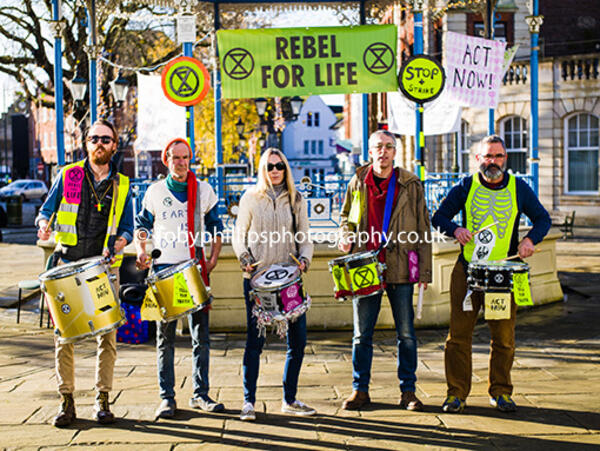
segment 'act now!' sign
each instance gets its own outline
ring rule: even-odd
[[[367,25],[352,27],[326,27],[248,30],[218,30],[217,36],[221,73],[223,98],[233,98],[344,93],[361,93],[395,91],[398,87],[396,76],[396,27],[392,25]]]

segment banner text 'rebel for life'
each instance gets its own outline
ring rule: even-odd
[[[392,25],[367,25],[352,27],[327,27],[245,30],[220,30],[216,33],[221,67],[222,92],[224,98],[243,98],[322,94],[379,92],[396,91],[398,87],[396,76],[396,27]]]

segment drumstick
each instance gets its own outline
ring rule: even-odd
[[[56,215],[56,212],[53,212],[47,224],[46,223],[45,232],[46,232],[51,230],[51,226],[54,219]]]
[[[301,266],[301,262],[291,253],[289,253],[289,255],[294,261],[298,266]]]
[[[519,254],[515,254],[515,255],[510,256],[503,259],[497,260],[497,262],[502,262],[515,259],[519,257]],[[542,249],[536,248],[534,251],[534,253],[539,251]]]
[[[250,266],[254,268],[255,267],[261,264],[263,262],[260,260],[258,261],[253,263],[248,266]]]
[[[480,229],[476,232],[472,234],[473,239],[477,234],[478,234],[500,223],[498,221],[491,224]],[[456,238],[454,241],[454,244],[458,243],[458,241]]]

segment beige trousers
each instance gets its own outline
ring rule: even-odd
[[[114,368],[117,356],[116,345],[116,329],[106,334],[102,335],[96,337],[97,345],[96,367],[95,374],[95,386],[97,392],[108,392],[112,390]],[[59,394],[73,394],[75,387],[74,343],[59,344],[57,335],[55,335],[55,367]],[[119,274],[119,268],[111,268],[111,273],[117,276],[114,285],[118,295],[120,285]]]

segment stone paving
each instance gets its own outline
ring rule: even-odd
[[[446,389],[443,367],[443,344],[447,330],[418,330],[419,354],[417,394],[427,406],[424,412],[416,413],[398,409],[399,390],[396,379],[394,334],[390,331],[376,331],[372,381],[370,391],[373,402],[366,410],[351,413],[340,409],[341,402],[351,391],[351,332],[309,332],[305,361],[300,377],[298,398],[319,410],[316,417],[300,418],[281,414],[281,380],[286,346],[276,337],[270,336],[262,357],[256,408],[258,412],[256,424],[241,422],[238,417],[242,401],[241,370],[244,336],[240,334],[213,334],[211,354],[211,395],[226,404],[226,413],[208,414],[186,407],[191,389],[191,348],[188,337],[179,337],[176,356],[178,415],[175,420],[154,421],[153,415],[159,401],[156,378],[155,351],[153,341],[143,345],[119,345],[111,403],[118,420],[113,426],[98,426],[92,419],[95,352],[93,340],[76,344],[76,402],[78,419],[71,428],[57,429],[50,424],[59,403],[54,373],[52,335],[50,329],[39,329],[34,300],[27,306],[20,325],[15,324],[15,309],[0,309],[0,449],[121,449],[168,450],[207,449],[367,449],[405,449],[422,448],[445,449],[600,449],[600,243],[559,243],[559,260],[568,301],[519,312],[517,323],[517,352],[512,373],[518,412],[505,415],[489,407],[487,393],[489,334],[485,322],[477,325],[473,342],[473,388],[463,415],[447,414],[440,411]],[[6,256],[0,246],[0,260],[5,268]]]

